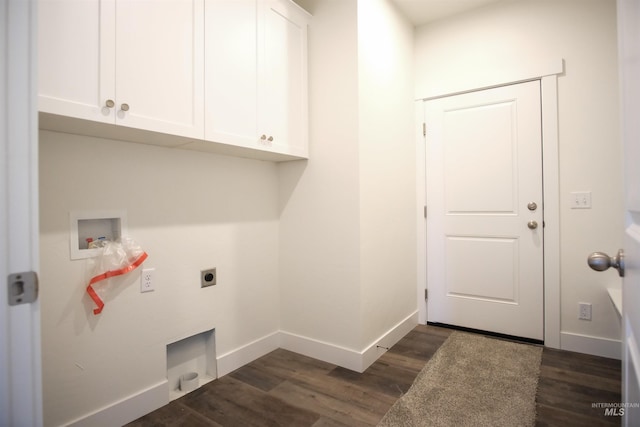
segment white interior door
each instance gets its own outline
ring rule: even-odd
[[[427,317],[428,322],[441,323],[540,340],[544,340],[543,321],[543,227],[541,109],[539,80],[426,101],[425,106],[427,174],[427,286],[429,291]]]
[[[621,82],[622,114],[626,193],[625,204],[626,227],[624,241],[626,271],[623,281],[623,371],[623,402],[634,404],[640,403],[640,350],[638,346],[640,339],[640,167],[640,123],[638,119],[640,112],[640,2],[636,0],[618,0],[618,26],[619,60]],[[625,426],[640,426],[640,408],[627,407],[622,421]]]
[[[9,285],[8,275],[37,270],[38,255],[37,105],[35,60],[36,2],[20,0],[0,0],[0,172],[0,277],[3,284],[0,295],[0,426],[39,426],[43,424],[42,411],[41,364],[40,351],[40,319],[38,302],[9,306]],[[10,292],[19,299],[23,300],[22,295],[16,292]]]

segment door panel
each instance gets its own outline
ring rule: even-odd
[[[262,4],[262,15],[260,23],[264,27],[259,30],[263,36],[259,50],[259,65],[261,72],[259,96],[259,132],[273,139],[266,144],[275,150],[303,156],[307,155],[307,144],[306,81],[306,20],[280,0],[269,0]]]
[[[623,303],[622,314],[623,337],[622,341],[623,357],[623,388],[622,392],[623,402],[634,404],[640,403],[640,384],[638,375],[640,368],[640,350],[638,346],[640,339],[640,167],[640,123],[637,118],[640,114],[640,33],[640,2],[632,0],[618,0],[618,32],[619,54],[622,131],[625,165],[625,207],[626,229],[624,234],[625,266],[625,275],[622,288]],[[640,426],[640,408],[626,407],[622,425],[629,426]]]
[[[518,291],[517,285],[518,271],[518,243],[517,239],[490,238],[454,237],[448,236],[446,247],[446,293],[451,297],[490,301],[498,303],[517,303]],[[488,277],[492,277],[491,281],[482,287],[477,286],[478,277]],[[469,259],[474,259],[474,269],[465,268]]]
[[[115,68],[111,66],[115,49],[114,20],[115,2],[106,0],[76,1],[38,0],[39,21],[38,26],[39,110],[45,112],[107,123],[115,123],[114,109],[104,108],[106,100],[115,98]]]
[[[446,208],[448,213],[511,213],[515,210],[514,191],[514,157],[516,149],[511,127],[514,106],[512,102],[475,106],[449,111],[444,116],[444,128],[446,132],[446,142],[444,146],[445,168]],[[470,171],[474,171],[473,181],[459,179]],[[482,158],[486,163],[479,167],[477,161]],[[487,127],[486,123],[493,123],[493,127]],[[474,135],[473,139],[469,139],[469,134]],[[491,152],[490,156],[484,155]]]
[[[543,249],[542,174],[540,84],[536,81],[427,101],[425,105],[427,130],[427,281],[429,290],[428,321],[454,325],[543,340]],[[527,208],[531,201],[536,207]]]
[[[182,0],[146,1],[118,0],[116,10],[116,53],[115,62],[117,94],[116,98],[117,124],[199,139],[204,139],[204,0]],[[125,103],[129,108],[122,108]]]
[[[210,0],[205,3],[205,118],[205,140],[223,142],[254,148],[258,140],[257,117],[257,31],[256,27],[257,15],[257,4],[255,0],[232,1],[224,0]]]

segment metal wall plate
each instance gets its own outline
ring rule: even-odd
[[[38,278],[36,273],[31,271],[31,272],[16,273],[8,276],[8,301],[10,306],[15,306],[15,305],[31,303],[37,300],[38,294]]]
[[[216,285],[217,278],[216,268],[201,271],[201,286],[202,288]]]

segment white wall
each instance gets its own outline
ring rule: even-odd
[[[309,46],[310,158],[308,162],[279,164],[281,195],[280,248],[282,299],[282,330],[358,357],[399,324],[416,312],[415,147],[412,130],[413,126],[413,28],[387,0],[308,0],[299,2],[313,14],[309,30]]]
[[[558,77],[561,260],[561,345],[565,348],[600,353],[618,349],[620,334],[619,321],[606,292],[607,286],[619,286],[620,281],[615,272],[595,273],[585,264],[589,252],[600,250],[614,254],[621,245],[622,216],[621,165],[621,148],[618,129],[617,60],[615,2],[608,0],[523,0],[496,3],[471,12],[420,27],[416,32],[416,99],[492,84],[516,70],[529,69],[550,59],[565,59],[565,73]],[[569,209],[570,191],[592,191],[593,208],[589,210]],[[593,321],[577,320],[578,302],[593,303]]]
[[[388,0],[363,0],[358,2],[359,147],[360,197],[360,247],[362,318],[362,347],[370,344],[417,309],[415,294],[416,282],[416,247],[417,233],[415,220],[417,206],[414,132],[413,73],[413,27]]]
[[[244,345],[278,331],[280,300],[278,281],[278,189],[276,166],[271,163],[42,131],[40,135],[41,283],[44,413],[45,425],[61,425],[137,393],[166,379],[166,344],[215,327],[217,356],[231,352]],[[112,288],[102,313],[94,317],[92,304],[85,291],[89,274],[87,260],[69,261],[69,211],[126,209],[129,233],[150,255],[143,267],[155,269],[155,292],[141,294],[139,290],[139,271],[132,272]],[[215,287],[200,289],[200,270],[217,266],[218,283]]]
[[[343,1],[319,1],[306,6],[313,16],[308,33],[309,129],[309,161],[283,163],[278,166],[281,191],[280,208],[280,269],[282,330],[353,350],[358,350],[360,325],[359,194],[357,31],[356,0]]]

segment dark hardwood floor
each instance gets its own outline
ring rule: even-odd
[[[130,427],[165,426],[375,426],[397,399],[409,389],[416,376],[452,331],[441,327],[419,325],[387,352],[362,374],[284,350],[277,350],[129,424]],[[593,403],[620,403],[620,361],[576,353],[544,348],[537,397],[537,426],[596,426],[620,425],[621,417],[605,416],[603,408],[592,408]]]

